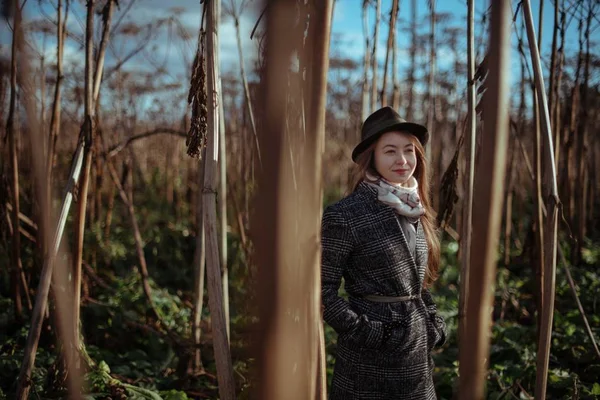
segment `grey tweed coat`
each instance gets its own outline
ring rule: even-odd
[[[427,245],[421,224],[417,225],[415,257],[411,255],[397,215],[392,208],[378,201],[376,190],[362,182],[354,193],[325,209],[322,222],[322,297],[325,321],[339,334],[333,378],[329,396],[329,400],[353,400],[436,399],[432,377],[433,365],[430,350],[445,343],[446,331],[444,320],[438,314],[430,292],[422,288],[427,262]],[[415,296],[412,300],[392,303],[371,302],[363,298],[367,295],[398,296]],[[345,281],[345,289],[349,295],[348,301],[338,295],[342,276]],[[384,326],[395,323],[390,336],[384,340]]]

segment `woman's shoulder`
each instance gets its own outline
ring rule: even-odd
[[[324,216],[352,217],[358,214],[364,214],[369,208],[368,206],[371,201],[368,195],[364,192],[364,188],[359,187],[359,188],[341,199],[327,206],[324,211]]]

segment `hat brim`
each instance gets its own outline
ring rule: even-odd
[[[429,133],[426,127],[422,125],[410,122],[399,123],[393,124],[382,129],[366,138],[356,145],[352,153],[352,160],[356,162],[357,157],[379,138],[382,134],[393,131],[407,132],[413,135],[420,141],[421,145],[425,146],[429,139]]]

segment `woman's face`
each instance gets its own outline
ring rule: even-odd
[[[377,140],[374,152],[374,162],[376,170],[384,179],[394,184],[404,185],[413,175],[417,164],[416,150],[413,142],[414,136],[408,133],[397,131],[391,131],[384,134]]]

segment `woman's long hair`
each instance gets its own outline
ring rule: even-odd
[[[440,261],[440,243],[436,220],[433,215],[433,208],[431,207],[430,192],[430,180],[427,160],[425,157],[425,151],[419,140],[411,134],[411,140],[415,146],[417,163],[414,174],[413,175],[418,183],[418,190],[421,201],[426,213],[420,218],[425,234],[426,239],[428,246],[428,263],[425,276],[424,286],[429,288],[438,277],[438,273]],[[365,179],[367,171],[373,175],[379,176],[374,165],[374,152],[377,141],[367,148],[367,149],[357,156],[356,163],[352,172],[352,191],[355,191],[360,183]]]

